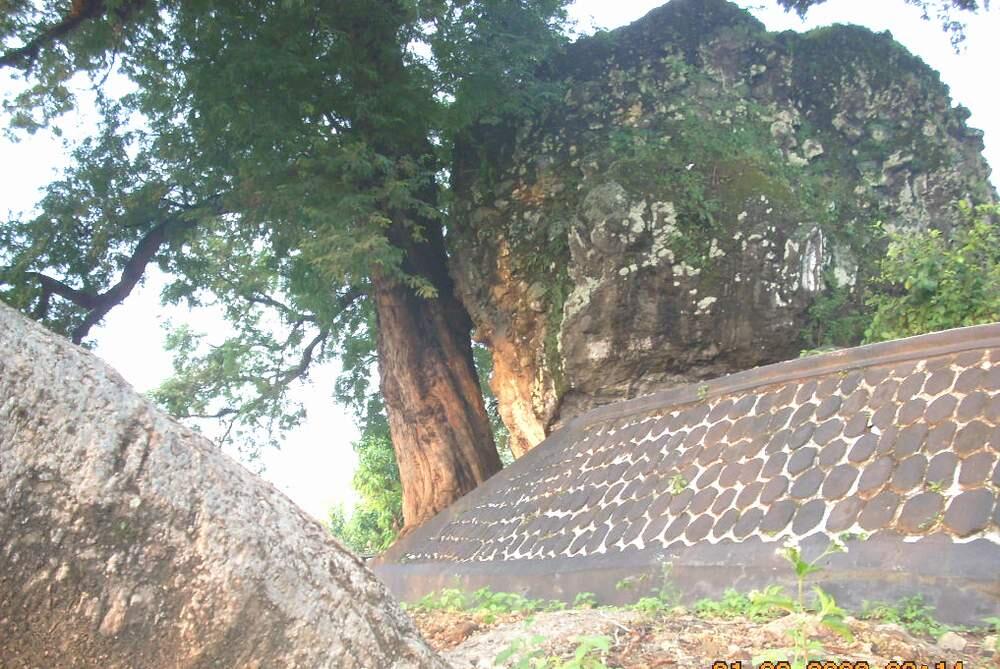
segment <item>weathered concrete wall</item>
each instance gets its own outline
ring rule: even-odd
[[[1000,610],[1000,330],[1000,324],[951,331],[782,363],[594,410],[579,417],[434,520],[393,547],[375,570],[401,598],[411,599],[433,589],[460,583],[567,598],[586,590],[612,601],[636,594],[615,592],[618,579],[643,573],[652,575],[646,586],[657,586],[662,565],[670,565],[672,582],[689,598],[721,594],[726,587],[748,589],[786,580],[792,573],[774,551],[790,538],[815,555],[835,536],[850,533],[849,553],[833,555],[821,578],[842,604],[859,608],[863,599],[887,599],[918,593],[928,596],[943,619],[971,624]]]
[[[51,333],[0,302],[0,666],[10,668],[224,667],[441,668],[445,667],[422,642],[411,623],[368,570],[282,494],[218,451],[208,440],[166,417],[92,354]]]
[[[450,239],[457,249],[452,265],[479,337],[494,351],[494,387],[516,454],[538,443],[554,426],[594,406],[797,356],[801,350],[827,344],[857,345],[863,322],[849,318],[878,258],[879,237],[870,225],[882,220],[888,228],[949,228],[960,223],[954,200],[993,200],[980,132],[966,127],[967,111],[954,107],[937,73],[886,35],[847,25],[800,33],[769,33],[745,11],[723,0],[674,0],[628,27],[578,42],[551,71],[560,100],[507,134],[493,127],[467,146],[455,170],[458,196]],[[808,310],[825,298],[827,311],[819,321]]]

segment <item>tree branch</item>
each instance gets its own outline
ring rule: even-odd
[[[327,328],[322,328],[315,338],[313,338],[303,351],[302,355],[298,364],[284,373],[281,378],[276,381],[269,390],[269,394],[273,396],[275,392],[286,387],[293,381],[303,376],[308,370],[313,358],[316,347],[323,343],[328,337],[331,331]]]
[[[70,11],[62,20],[48,27],[43,28],[22,46],[0,54],[0,67],[20,67],[27,70],[34,64],[43,48],[61,40],[85,22],[103,16],[108,10],[104,0],[72,0]],[[131,14],[147,0],[126,0],[112,11],[121,25],[131,18]]]
[[[123,269],[120,281],[99,296],[99,303],[91,309],[79,326],[72,333],[72,341],[78,345],[94,326],[114,307],[121,303],[132,291],[144,274],[146,267],[173,231],[192,228],[194,223],[177,219],[170,219],[156,226],[142,238]]]
[[[43,47],[64,37],[85,21],[96,17],[104,13],[105,7],[103,0],[73,0],[70,12],[59,22],[44,29],[28,41],[24,46],[8,51],[0,56],[0,67],[22,67],[29,68],[37,58],[39,53]]]
[[[225,408],[210,414],[187,413],[183,414],[178,414],[174,417],[181,419],[219,419],[239,412],[235,409],[231,408]]]
[[[232,416],[224,435],[219,440],[220,444],[225,443],[234,425],[241,415],[245,414],[248,407],[258,406],[267,400],[276,397],[293,382],[305,375],[313,361],[316,348],[323,344],[330,335],[330,328],[323,328],[309,343],[305,348],[297,364],[281,373],[279,377],[274,380],[267,389],[254,399],[241,408],[226,407],[209,414],[184,414],[175,416],[179,418],[219,419]]]
[[[42,287],[42,293],[32,316],[39,321],[48,315],[51,295],[58,295],[86,309],[94,309],[97,305],[98,297],[92,294],[74,288],[54,278],[38,272],[30,271],[23,274],[28,278],[32,278],[38,280]]]
[[[286,315],[292,323],[316,322],[316,316],[309,314],[303,314],[291,308],[291,307],[268,295],[263,293],[254,292],[245,296],[245,299],[251,303],[271,307],[286,314]]]
[[[338,312],[346,311],[354,302],[365,294],[365,291],[359,287],[350,287],[348,291],[338,296],[337,302]]]
[[[143,277],[146,267],[173,232],[194,227],[195,223],[175,218],[171,218],[155,226],[141,239],[123,268],[119,281],[105,292],[98,294],[90,293],[73,288],[54,278],[38,272],[26,272],[25,276],[38,280],[43,288],[39,303],[35,310],[35,317],[43,317],[47,314],[51,295],[57,295],[87,310],[84,320],[70,333],[73,343],[80,344],[90,331],[110,310],[124,301]]]

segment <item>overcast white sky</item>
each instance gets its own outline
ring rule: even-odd
[[[890,29],[894,37],[940,72],[954,99],[973,111],[969,124],[985,131],[986,155],[991,165],[1000,167],[1000,102],[995,68],[1000,64],[1000,10],[972,19],[963,53],[955,54],[937,22],[920,20],[919,11],[902,0],[831,0],[813,10],[805,22],[778,9],[774,0],[741,0],[738,4],[748,8],[772,30],[805,30],[833,23],[857,23],[878,31]],[[356,461],[350,445],[359,433],[347,411],[332,404],[330,394],[336,370],[330,366],[313,370],[310,383],[296,390],[309,412],[308,422],[289,436],[282,450],[264,452],[265,476],[311,514],[324,519],[332,503],[353,503],[350,481]],[[170,373],[170,359],[162,349],[164,319],[189,322],[197,329],[208,330],[218,326],[211,314],[195,314],[159,306],[158,296],[161,283],[155,275],[94,331],[98,344],[97,353],[114,366],[142,392],[153,388]],[[0,213],[30,209],[37,199],[39,190],[65,163],[65,150],[58,140],[41,134],[15,145],[0,140]],[[581,24],[612,28],[631,22],[663,3],[658,0],[577,0],[571,12]],[[88,119],[81,116],[72,135],[86,134]],[[5,90],[5,80],[0,79],[0,91]],[[996,171],[992,182],[999,183]]]

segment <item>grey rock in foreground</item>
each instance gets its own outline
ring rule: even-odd
[[[365,566],[279,492],[219,452],[209,441],[165,416],[101,361],[0,303],[0,667],[234,667],[441,668],[445,666],[420,639],[413,626]]]

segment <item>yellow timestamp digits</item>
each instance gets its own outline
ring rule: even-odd
[[[811,661],[806,665],[806,669],[871,669],[869,663],[862,661],[857,662],[845,661],[838,662],[832,661]],[[751,665],[747,669],[791,669],[791,663],[787,661],[765,661],[755,667]],[[712,669],[743,669],[743,662],[737,661],[727,663],[723,661],[715,661],[712,665]],[[896,667],[895,669],[910,669],[908,668]]]
[[[879,669],[964,669],[964,664],[961,660],[950,664],[945,661],[939,661],[931,664],[912,661],[897,662],[891,661]],[[867,661],[835,661],[831,660],[821,661],[812,660],[806,664],[806,669],[873,669]],[[755,666],[751,665],[746,669],[792,669],[789,661],[767,661]],[[718,659],[712,665],[711,669],[743,669],[743,661],[726,662]]]

